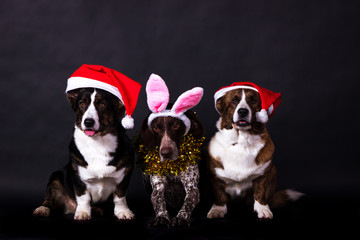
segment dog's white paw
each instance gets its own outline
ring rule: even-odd
[[[114,212],[114,215],[120,220],[132,220],[136,217],[135,216],[131,210],[129,209],[123,209],[119,210],[115,210]]]
[[[50,208],[43,206],[39,206],[41,207],[36,208],[33,213],[33,215],[38,216],[43,216],[45,217],[50,215]]]
[[[223,206],[218,206],[214,204],[213,204],[212,208],[209,211],[207,215],[207,218],[211,219],[214,218],[224,218],[224,217],[227,212],[227,208],[226,204]]]
[[[76,211],[74,217],[75,220],[83,221],[88,220],[92,219],[91,218],[91,214],[89,212],[85,211]]]
[[[131,220],[135,218],[135,216],[131,210],[129,209],[127,205],[125,196],[121,197],[119,197],[115,195],[114,198],[114,204],[115,206],[114,211],[114,215],[120,220]]]
[[[265,205],[260,204],[258,201],[255,201],[254,206],[254,211],[258,212],[257,213],[258,218],[267,219],[271,219],[273,218],[273,214],[268,205],[267,204]]]

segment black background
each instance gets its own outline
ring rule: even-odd
[[[203,87],[205,91],[202,101],[194,109],[204,124],[208,140],[214,133],[218,115],[214,108],[213,95],[219,88],[237,81],[251,81],[274,91],[282,93],[282,102],[267,125],[276,148],[274,161],[278,170],[278,188],[291,188],[306,193],[304,204],[289,210],[302,219],[299,224],[309,220],[309,213],[322,212],[317,216],[322,220],[333,217],[332,221],[340,221],[339,217],[360,217],[359,199],[360,179],[359,174],[360,166],[358,154],[358,95],[360,60],[360,8],[356,1],[232,1],[228,0],[138,1],[76,1],[4,0],[0,6],[0,127],[0,198],[2,221],[26,218],[22,223],[35,220],[30,217],[33,209],[42,202],[46,183],[51,172],[63,166],[68,160],[68,144],[71,137],[75,116],[65,98],[66,79],[82,64],[99,64],[118,70],[143,85],[134,115],[136,128],[127,132],[131,138],[135,135],[138,127],[149,111],[146,102],[145,85],[150,73],[159,74],[166,81],[170,91],[170,101],[174,101],[183,92],[195,86]],[[141,176],[136,169],[133,175],[128,195],[128,202],[133,209],[148,204],[141,180]],[[11,224],[3,224],[1,228],[4,233],[1,237],[11,236],[19,231]],[[338,208],[345,205],[348,215],[342,216],[343,211]],[[64,222],[76,230],[76,224]],[[21,236],[27,236],[25,229]]]

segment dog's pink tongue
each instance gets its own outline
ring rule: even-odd
[[[95,133],[95,131],[93,130],[86,130],[84,131],[87,136],[93,136]]]

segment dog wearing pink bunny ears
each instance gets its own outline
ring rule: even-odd
[[[169,91],[163,79],[156,74],[152,74],[149,79],[146,86],[147,100],[148,105],[151,112],[148,117],[144,120],[140,129],[138,138],[140,143],[135,145],[139,155],[138,165],[144,174],[144,179],[145,187],[151,195],[151,200],[156,217],[150,222],[149,226],[181,226],[190,226],[190,220],[192,212],[200,199],[200,193],[198,188],[199,176],[199,171],[197,162],[201,157],[201,152],[198,148],[202,144],[204,132],[202,125],[194,112],[190,109],[197,105],[203,96],[203,89],[198,86],[181,94],[172,106],[169,102]],[[171,219],[172,211],[177,215]],[[187,149],[190,145],[191,150]]]

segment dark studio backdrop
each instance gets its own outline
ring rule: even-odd
[[[271,90],[282,93],[282,102],[267,125],[276,147],[274,161],[278,170],[278,188],[292,188],[322,199],[355,199],[360,188],[358,145],[358,107],[360,56],[360,9],[357,1],[244,1],[217,0],[183,1],[48,1],[4,0],[0,6],[0,124],[1,128],[0,147],[0,203],[4,212],[11,211],[5,206],[29,206],[30,213],[42,201],[46,183],[51,172],[63,166],[68,160],[68,144],[72,134],[75,117],[64,94],[68,77],[82,64],[97,64],[107,66],[123,73],[143,85],[134,115],[135,129],[127,132],[130,137],[135,136],[138,127],[149,111],[146,103],[145,84],[151,73],[159,74],[166,82],[170,91],[170,101],[175,101],[180,94],[196,85],[206,90],[200,104],[194,108],[205,127],[208,141],[214,133],[218,115],[214,108],[213,95],[219,88],[237,81],[252,81]],[[143,199],[145,195],[140,174],[135,169],[128,194],[129,199]],[[359,206],[354,206],[355,214],[360,215]]]

